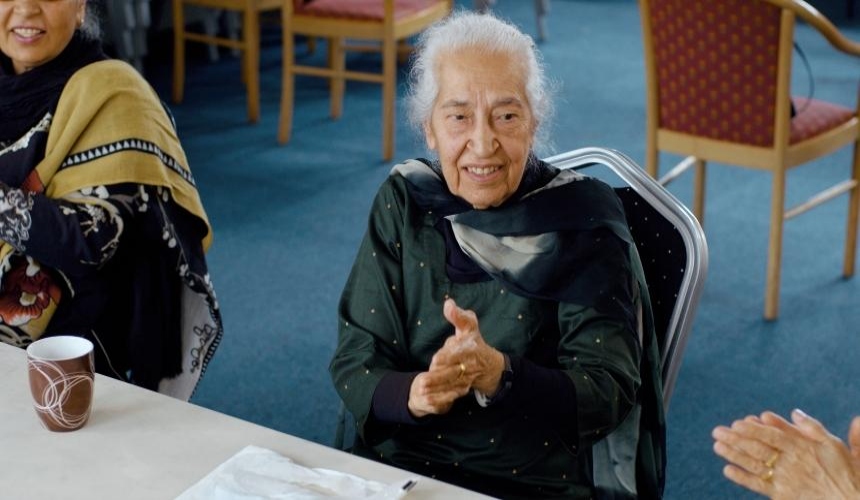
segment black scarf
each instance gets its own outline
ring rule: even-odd
[[[527,164],[522,181],[517,191],[499,207],[475,210],[460,198],[452,195],[445,184],[439,165],[423,160],[419,160],[430,168],[421,173],[406,174],[407,188],[418,206],[446,219],[436,225],[446,238],[447,255],[446,268],[450,279],[461,282],[482,281],[484,273],[502,282],[513,292],[530,298],[570,302],[592,307],[619,318],[636,331],[636,314],[630,307],[634,302],[630,279],[629,247],[632,243],[621,203],[610,186],[594,178],[585,178],[534,193],[559,175],[558,169],[532,157]],[[439,224],[448,225],[447,219],[499,238],[555,233],[558,239],[556,251],[532,262],[528,271],[511,274],[483,269],[463,252],[448,227],[439,228]]]
[[[473,208],[464,200],[450,194],[446,187],[443,195],[432,201],[422,197],[428,193],[413,193],[418,199],[419,204],[435,211],[440,217],[436,224],[436,229],[444,236],[446,244],[446,272],[449,278],[456,283],[472,283],[491,280],[493,278],[464,253],[457,242],[449,221],[445,216],[469,211]],[[555,172],[546,164],[531,156],[529,160],[518,188],[501,206],[513,203],[532,190],[542,187],[555,176]],[[432,162],[422,158],[417,159],[427,165],[443,180],[441,165],[437,162]],[[415,191],[415,186],[410,187]]]
[[[86,65],[106,58],[99,41],[87,38],[77,31],[67,46],[58,56],[44,64],[18,75],[15,74],[11,60],[6,54],[0,53],[0,144],[8,143],[21,137],[29,130],[55,106],[66,83],[77,70]]]

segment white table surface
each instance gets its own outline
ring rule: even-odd
[[[173,499],[247,445],[255,445],[273,450],[306,467],[323,467],[387,483],[402,482],[415,474],[358,457],[318,444],[99,375],[96,379],[93,410],[89,422],[77,431],[62,433],[48,431],[41,424],[32,407],[27,378],[26,356],[23,350],[0,343],[0,498],[17,500],[36,499],[90,500],[97,499]],[[423,476],[405,499],[464,499],[488,498]]]

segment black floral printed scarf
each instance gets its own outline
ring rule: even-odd
[[[188,400],[220,341],[223,327],[204,255],[213,235],[175,130],[157,94],[130,65],[105,58],[98,44],[76,34],[64,52],[52,61],[20,75],[14,75],[9,57],[0,57],[0,183],[54,199],[71,197],[80,203],[100,204],[96,196],[81,197],[81,191],[96,186],[140,185],[149,203],[125,228],[122,259],[118,253],[110,262],[127,278],[117,283],[114,296],[124,305],[123,314],[106,315],[94,329],[114,336],[115,349],[107,348],[122,360],[112,371],[133,383]],[[0,240],[0,263],[15,251],[5,240]],[[44,334],[55,334],[52,323]]]

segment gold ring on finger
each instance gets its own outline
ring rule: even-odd
[[[774,473],[774,468],[770,467],[769,466],[766,472],[765,472],[760,476],[762,480],[766,482],[770,482],[772,480]]]
[[[466,371],[466,366],[461,362],[459,365],[459,373],[457,377],[457,379],[458,379],[462,378]]]
[[[764,462],[765,466],[772,469],[777,461],[780,455],[779,452],[774,452],[772,456],[767,460]]]

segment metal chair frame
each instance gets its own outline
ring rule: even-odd
[[[695,315],[702,293],[708,265],[708,247],[703,229],[692,212],[671,193],[627,156],[615,150],[600,148],[582,148],[559,154],[545,159],[549,163],[559,168],[571,168],[579,170],[596,165],[605,166],[639,195],[642,199],[673,225],[682,239],[686,250],[683,278],[678,289],[671,315],[666,321],[667,327],[665,332],[657,332],[661,353],[664,408],[668,408],[680,367],[682,355],[691,332]],[[647,282],[658,278],[645,275]]]

